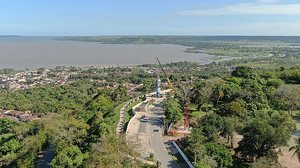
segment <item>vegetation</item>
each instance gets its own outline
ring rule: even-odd
[[[5,90],[1,90],[1,96],[0,105],[4,109],[29,110],[35,112],[39,112],[43,114],[41,120],[25,123],[17,122],[7,119],[0,119],[1,127],[0,145],[1,167],[11,166],[24,167],[34,167],[37,156],[40,152],[47,148],[54,148],[55,155],[51,163],[51,167],[83,167],[92,154],[93,149],[95,145],[105,145],[108,141],[103,140],[115,134],[116,124],[118,122],[117,113],[113,110],[119,103],[127,100],[126,94],[126,90],[122,88],[118,88],[114,90],[96,90],[96,83],[85,81],[79,81],[68,85],[58,86],[49,86],[14,92]]]
[[[193,156],[194,164],[197,167],[240,167],[245,163],[249,166],[257,166],[269,159],[273,161],[268,164],[278,166],[277,158],[279,154],[278,148],[286,145],[295,129],[295,124],[293,120],[291,112],[300,108],[298,104],[300,91],[298,85],[292,84],[296,82],[288,75],[279,70],[275,71],[262,71],[243,66],[239,67],[232,71],[231,76],[226,76],[221,79],[211,79],[197,82],[190,86],[189,93],[183,92],[176,92],[182,96],[175,96],[174,102],[178,102],[182,101],[182,97],[186,97],[184,102],[190,102],[196,107],[196,111],[200,111],[203,104],[209,104],[213,106],[207,113],[208,114],[200,117],[192,123],[192,134],[181,141],[185,147],[186,152]],[[233,141],[234,135],[242,135],[242,140],[235,142]],[[295,67],[287,71],[298,71]],[[298,149],[296,146],[290,149]],[[178,86],[179,90],[183,86]]]
[[[163,106],[165,110],[165,112],[166,120],[171,123],[176,123],[178,121],[182,120],[183,116],[182,111],[178,102],[173,98],[170,97],[164,102]]]

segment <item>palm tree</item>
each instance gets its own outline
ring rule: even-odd
[[[294,150],[294,152],[292,156],[293,158],[295,154],[296,156],[297,154],[297,156],[300,162],[300,138],[296,138],[298,139],[295,139],[296,145],[293,146],[289,148],[289,152],[290,151]]]
[[[213,93],[212,97],[213,96],[216,102],[216,106],[218,109],[220,100],[222,97],[223,99],[224,93],[222,89],[222,86],[218,85],[217,86],[214,90]]]
[[[180,104],[182,108],[183,109],[189,105],[190,101],[190,99],[192,91],[190,86],[182,85],[178,85],[180,86],[176,89],[175,94],[176,98],[177,97],[180,102]]]

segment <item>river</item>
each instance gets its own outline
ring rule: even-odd
[[[0,69],[5,68],[25,69],[26,68],[32,69],[41,67],[52,68],[59,66],[78,66],[82,67],[91,66],[112,66],[125,65],[148,64],[156,63],[154,57],[158,57],[162,63],[168,63],[182,61],[189,61],[204,64],[211,63],[213,56],[201,53],[188,53],[184,52],[187,47],[177,45],[163,44],[105,44],[94,42],[63,41],[53,40],[52,38],[42,37],[20,37],[16,38],[0,38]]]

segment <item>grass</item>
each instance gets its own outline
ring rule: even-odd
[[[124,102],[120,104],[114,108],[114,114],[112,118],[113,122],[113,128],[116,129],[117,129],[117,127],[120,117],[120,112],[121,108],[125,105],[126,102]]]
[[[193,104],[192,103],[189,107],[189,108],[191,111],[191,117],[192,121],[194,121],[200,118],[201,118],[206,115],[210,113],[210,112],[215,110],[211,104],[206,104],[202,105],[201,109],[199,110],[197,110],[197,106]]]
[[[133,116],[134,115],[132,111],[132,108],[136,105],[142,102],[142,100],[140,99],[136,101],[131,104],[131,105],[127,107],[125,115],[125,121],[126,123],[129,122],[129,121]]]

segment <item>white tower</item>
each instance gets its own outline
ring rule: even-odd
[[[161,96],[161,90],[160,85],[161,87],[161,81],[159,75],[157,75],[156,84],[156,96],[159,97]]]

